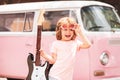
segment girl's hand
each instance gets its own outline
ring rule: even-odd
[[[40,54],[43,58],[44,54],[44,51],[42,50],[38,50],[40,51]]]
[[[80,36],[80,35],[82,32],[81,27],[78,25],[77,24],[75,31],[76,35],[79,36]]]

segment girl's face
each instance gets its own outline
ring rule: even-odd
[[[62,39],[60,40],[67,41],[72,40],[72,39],[74,35],[74,29],[75,31],[74,26],[75,25],[64,25],[62,26],[61,27],[61,31]]]

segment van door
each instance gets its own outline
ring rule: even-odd
[[[33,24],[34,16],[34,12],[13,13],[12,11],[12,13],[0,14],[0,62],[1,60],[0,65],[0,76],[12,78],[25,78],[27,75],[28,71],[27,67],[28,69],[27,62],[27,57],[29,52],[35,52],[32,50],[36,50],[34,49],[35,47],[35,39],[37,39],[33,36],[35,36],[33,32]]]
[[[114,10],[115,9],[109,8],[111,7],[99,6],[86,6],[88,7],[83,7],[82,10],[81,14],[84,26],[84,27],[88,33],[88,37],[89,36],[92,43],[92,45],[89,52],[90,66],[90,80],[117,80],[119,76],[119,80],[120,78],[120,61],[119,56],[120,56],[119,52],[120,46],[120,21]],[[112,79],[109,78],[113,77],[112,78]]]

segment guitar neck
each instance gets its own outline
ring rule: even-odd
[[[37,66],[41,65],[40,58],[40,51],[39,51],[41,48],[41,37],[42,25],[38,25],[37,33],[37,37],[36,50],[36,54],[35,65]]]

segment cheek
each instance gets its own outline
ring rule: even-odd
[[[65,31],[61,31],[61,33],[63,36],[66,32]]]
[[[74,35],[74,31],[69,32],[73,35]]]
[[[74,39],[75,39],[76,36],[74,30],[71,34],[73,40]]]
[[[63,31],[61,31],[61,36],[62,38],[65,34],[65,32]]]

